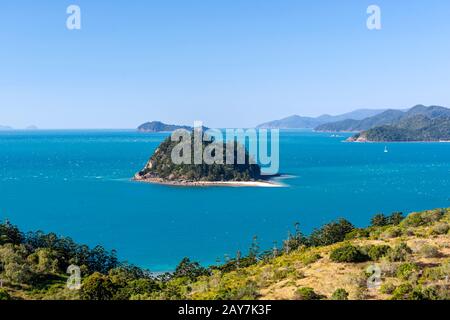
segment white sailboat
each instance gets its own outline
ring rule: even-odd
[[[387,146],[385,146],[384,153],[388,153],[389,152],[387,148]]]

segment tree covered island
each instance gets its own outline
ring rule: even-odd
[[[134,180],[139,181],[172,185],[198,186],[217,185],[246,186],[275,186],[277,185],[265,179],[261,172],[261,168],[251,157],[245,147],[237,142],[228,143],[205,139],[203,139],[198,144],[194,141],[195,131],[193,131],[189,142],[183,144],[180,140],[174,140],[170,135],[166,140],[161,143],[142,170],[135,174]],[[201,161],[196,158],[200,155]],[[179,161],[174,161],[175,156]]]

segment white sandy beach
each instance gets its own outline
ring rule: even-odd
[[[159,184],[171,186],[188,187],[250,187],[255,187],[276,188],[286,186],[281,183],[276,182],[267,180],[268,181],[259,180],[261,181],[169,181],[161,179],[154,178],[154,179],[135,179],[134,180],[139,182]]]

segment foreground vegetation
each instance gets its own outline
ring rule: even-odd
[[[374,216],[369,227],[360,229],[343,219],[325,225],[308,236],[303,235],[298,225],[281,247],[260,253],[258,241],[254,239],[247,255],[243,256],[239,251],[234,258],[228,258],[224,264],[205,268],[187,258],[183,259],[173,273],[154,276],[149,271],[118,261],[114,252],[109,252],[101,247],[90,248],[75,243],[70,239],[40,232],[24,234],[9,222],[0,225],[0,300],[19,299],[84,299],[88,300],[197,299],[262,299],[337,300],[360,299],[433,300],[450,299],[450,209],[439,209],[414,213],[405,218],[401,213],[394,213],[389,216],[379,214]],[[71,263],[82,267],[82,290],[69,290],[66,285],[68,276],[65,271]]]

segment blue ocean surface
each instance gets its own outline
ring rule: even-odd
[[[93,246],[99,244],[118,251],[119,258],[155,271],[171,271],[184,256],[206,265],[213,264],[225,255],[234,256],[237,250],[246,252],[254,235],[258,236],[261,248],[271,248],[277,240],[279,246],[295,222],[299,222],[303,231],[309,234],[314,228],[343,216],[358,226],[366,226],[374,213],[406,212],[450,206],[450,143],[393,143],[387,145],[389,152],[384,152],[385,144],[363,144],[342,142],[348,134],[338,138],[329,134],[304,131],[282,131],[280,141],[281,173],[290,176],[282,181],[288,186],[281,188],[244,188],[222,187],[195,188],[173,187],[133,182],[129,179],[142,168],[155,149],[168,134],[146,134],[130,131],[13,131],[0,133],[0,220],[6,218],[24,230],[42,230],[72,237],[75,241]]]

